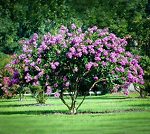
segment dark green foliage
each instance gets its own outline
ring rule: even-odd
[[[5,54],[1,52],[0,53],[0,70],[4,68],[6,64],[8,64],[11,60],[11,56]]]
[[[20,49],[20,45],[18,45],[18,41],[22,38],[27,38],[31,36],[35,32],[42,34],[49,31],[55,33],[55,30],[62,25],[70,25],[70,23],[84,24],[85,28],[91,26],[96,25],[102,28],[107,27],[114,33],[121,37],[128,36],[132,36],[128,40],[129,44],[127,47],[128,50],[132,50],[137,53],[144,55],[150,56],[150,0],[1,0],[0,3],[0,51],[6,54],[12,54],[17,53]],[[10,60],[10,57],[7,56],[0,53],[0,69],[4,67]],[[137,42],[136,51],[134,44],[135,40]],[[147,69],[144,65],[144,69],[147,70]]]
[[[144,75],[145,73],[144,77],[145,81],[144,87],[145,86],[144,90],[148,93],[150,94],[150,57],[146,56],[143,56],[141,60],[141,64],[144,70]]]
[[[73,16],[73,10],[71,11],[67,5],[66,6],[65,0],[58,1],[54,0],[48,0],[44,1],[38,0],[30,1],[32,0],[1,0],[0,5],[0,11],[1,9],[0,18],[0,51],[1,51],[7,54],[12,54],[18,50],[19,49],[18,40],[23,37],[27,37],[27,38],[33,34],[35,32],[43,33],[44,32],[50,31],[52,27],[56,26],[56,23],[63,24],[64,24],[64,21],[70,22],[70,16]]]
[[[144,46],[144,50],[147,55],[150,55],[146,48],[148,48],[150,32],[149,33],[150,21],[149,17],[150,13],[150,5],[148,0],[106,0],[62,0],[44,0],[46,1],[38,0],[33,1],[29,0],[1,0],[0,5],[0,11],[1,9],[0,18],[0,50],[6,53],[12,54],[12,53],[16,52],[19,48],[17,41],[23,37],[27,37],[31,36],[35,32],[42,33],[50,31],[55,27],[59,27],[62,24],[68,24],[72,22],[76,22],[77,21],[83,23],[87,27],[94,25],[101,27],[109,27],[111,31],[121,36],[131,35],[133,40],[137,40],[140,46]]]

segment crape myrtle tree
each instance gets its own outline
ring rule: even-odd
[[[95,26],[83,31],[82,28],[78,27],[73,23],[70,28],[64,27],[66,26],[61,26],[57,34],[53,35],[50,33],[48,33],[43,36],[39,36],[35,33],[29,40],[25,40],[21,41],[23,48],[22,54],[18,56],[17,61],[18,62],[14,64],[18,69],[21,64],[22,68],[17,70],[20,72],[21,77],[27,85],[32,85],[39,88],[40,86],[40,94],[44,96],[45,94],[49,95],[53,92],[55,96],[61,99],[64,104],[68,107],[70,113],[75,114],[83,102],[88,93],[96,86],[99,86],[103,88],[108,89],[112,92],[120,89],[124,89],[124,92],[127,96],[128,92],[128,87],[131,83],[138,84],[143,84],[143,71],[138,62],[141,57],[133,55],[129,52],[124,50],[127,43],[126,39],[117,37],[114,33],[109,33],[108,29],[99,29]],[[64,96],[64,92],[68,92],[71,102],[72,103],[67,103]],[[79,103],[76,98],[79,96],[82,91],[83,99]],[[89,88],[84,88],[83,84],[88,84]]]

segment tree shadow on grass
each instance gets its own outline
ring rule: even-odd
[[[70,114],[66,111],[68,110],[46,110],[42,111],[38,110],[40,111],[5,111],[7,112],[3,111],[0,111],[0,115],[13,115],[20,114],[33,115],[40,115],[43,114],[41,115],[52,114],[68,114],[66,113]]]
[[[131,105],[129,106],[138,107],[143,107],[141,108],[146,107],[150,107],[150,104],[139,104],[137,105]]]
[[[20,105],[12,104],[7,105],[9,104],[5,105],[0,105],[0,108],[12,107],[16,107],[27,106],[35,106],[35,104],[18,104]]]
[[[45,110],[41,111],[43,110],[39,110],[37,111],[0,111],[0,115],[18,115],[16,114],[21,115],[50,115],[55,114],[55,115],[59,114],[57,115],[61,114],[66,115],[70,115],[70,112],[67,110]],[[83,114],[107,114],[118,113],[133,112],[138,112],[145,111],[147,110],[137,109],[128,109],[124,110],[114,110],[98,111],[83,111],[79,110],[77,114],[80,114],[78,115]]]
[[[36,103],[34,104],[9,104],[3,105],[5,104],[1,105],[0,104],[0,108],[4,108],[13,107],[26,107],[35,106],[39,107],[48,106],[55,106],[53,105],[58,106],[64,105],[62,104],[40,104]]]
[[[85,99],[105,99],[103,100],[108,99],[117,99],[115,100],[122,99],[128,99],[132,97],[120,96],[89,96]]]
[[[0,99],[0,103],[3,102],[18,102],[18,99],[14,99],[4,100]]]

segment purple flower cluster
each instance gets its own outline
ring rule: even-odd
[[[54,70],[59,66],[59,62],[54,62],[50,63],[52,69]]]
[[[51,95],[52,92],[52,88],[49,86],[47,86],[46,94],[49,95]]]
[[[52,88],[56,89],[60,87],[69,88],[74,88],[71,86],[78,82],[74,77],[79,77],[84,76],[80,73],[91,72],[87,75],[94,81],[92,82],[96,81],[102,77],[108,77],[110,74],[117,79],[121,79],[122,81],[121,85],[115,87],[116,90],[120,87],[127,89],[128,86],[132,83],[137,83],[142,84],[144,83],[143,76],[144,74],[142,69],[138,63],[139,57],[125,51],[125,46],[128,44],[124,37],[123,39],[119,38],[113,33],[109,33],[108,29],[99,29],[95,26],[86,30],[88,31],[83,31],[74,24],[72,24],[70,29],[64,26],[60,27],[58,34],[54,35],[48,33],[43,36],[42,41],[38,44],[38,35],[35,33],[31,39],[27,41],[23,41],[23,52],[18,59],[23,62],[24,72],[24,78],[27,83],[32,83],[32,81],[34,85],[40,85],[47,88],[47,95],[51,94]],[[59,97],[59,92],[54,95]],[[129,92],[126,90],[126,95]],[[72,82],[74,79],[74,83]]]
[[[19,77],[20,75],[18,71],[16,70],[15,69],[13,76],[11,80],[11,84],[13,85],[14,84],[19,84],[20,80],[19,82]]]

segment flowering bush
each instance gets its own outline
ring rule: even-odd
[[[23,52],[14,62],[18,67],[18,62],[23,66],[19,71],[26,84],[30,85],[39,86],[42,88],[41,92],[45,93],[49,95],[53,92],[55,93],[55,97],[59,97],[66,106],[67,106],[71,113],[75,113],[83,102],[87,93],[91,90],[96,86],[100,86],[102,88],[109,89],[111,92],[116,91],[120,88],[124,89],[124,92],[127,96],[128,92],[128,87],[131,83],[138,84],[143,84],[143,71],[139,64],[138,65],[139,56],[134,56],[129,52],[124,50],[127,44],[127,40],[119,38],[113,33],[109,33],[108,29],[99,29],[95,26],[84,31],[80,28],[77,28],[75,24],[71,24],[71,28],[69,28],[62,26],[56,35],[51,35],[49,32],[42,37],[40,37],[35,33],[31,39],[20,41],[23,45]],[[67,104],[64,98],[63,92],[68,92],[70,96],[71,100],[71,105]],[[76,102],[77,97],[81,91],[84,96],[83,100],[80,102]],[[84,88],[83,84],[84,85],[88,85],[88,88]]]
[[[7,66],[1,70],[0,73],[0,77],[1,75],[0,80],[0,89],[1,91],[0,96],[2,96],[6,98],[12,98],[15,94],[16,96],[16,89],[14,88],[14,84],[17,84],[18,80],[17,78],[16,80],[16,73],[11,67],[7,67]]]

